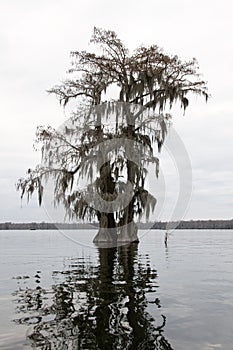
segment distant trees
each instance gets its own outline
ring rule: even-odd
[[[88,229],[97,227],[98,225],[94,225],[70,223],[49,223],[43,222],[39,223],[35,222],[29,223],[15,223],[8,222],[4,223],[0,223],[0,230],[28,230],[32,229],[41,230],[52,230],[61,229],[66,230],[70,229],[72,230],[83,229],[88,228]],[[229,229],[233,229],[233,219],[231,220],[200,220],[180,221],[179,223],[175,222],[176,229],[222,229],[226,230]],[[140,223],[139,227],[142,229],[148,229],[148,227],[153,229],[166,230],[168,223],[166,222],[155,222],[154,225],[151,221],[150,223]]]
[[[43,197],[44,181],[52,177],[54,183],[54,202],[63,204],[69,217],[91,221],[98,218],[100,229],[95,241],[112,243],[138,241],[135,219],[145,214],[149,217],[150,212],[154,210],[156,200],[148,191],[145,186],[148,164],[154,164],[158,176],[159,162],[154,153],[155,145],[160,149],[165,139],[171,116],[168,112],[176,102],[185,111],[189,103],[189,94],[201,95],[208,99],[206,84],[200,77],[196,59],[184,63],[176,56],[165,54],[156,44],[149,47],[141,46],[131,54],[113,31],[95,28],[91,42],[97,46],[99,52],[76,51],[71,53],[72,61],[71,69],[69,70],[70,78],[49,90],[50,94],[55,94],[62,105],[66,106],[72,100],[77,100],[78,107],[73,113],[69,121],[58,131],[52,128],[39,127],[37,131],[37,141],[42,143],[42,163],[33,170],[29,169],[26,178],[19,179],[17,187],[21,194],[30,197],[33,192],[37,191],[40,205]],[[90,184],[82,188],[78,186],[82,177],[86,177]],[[117,95],[113,100],[110,95],[113,90],[112,96]]]

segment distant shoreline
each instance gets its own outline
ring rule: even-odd
[[[140,229],[158,229],[165,230],[169,229],[168,224],[172,227],[176,226],[176,229],[233,229],[233,219],[229,220],[196,220],[182,221],[178,223],[174,222],[161,222],[140,223],[139,226]],[[0,224],[0,230],[47,230],[68,229],[66,230],[73,229],[78,229],[76,230],[85,229],[98,229],[98,223],[49,223],[43,222],[19,223],[5,222]]]

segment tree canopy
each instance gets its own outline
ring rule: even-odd
[[[56,95],[62,105],[66,106],[71,100],[77,100],[77,108],[73,112],[70,119],[58,130],[41,126],[37,129],[37,142],[42,143],[42,163],[33,170],[29,168],[26,178],[19,179],[17,186],[23,197],[26,193],[29,199],[34,190],[38,191],[39,205],[42,201],[44,182],[50,178],[54,179],[54,204],[63,204],[69,217],[89,220],[98,219],[100,226],[100,232],[97,240],[131,241],[137,239],[135,221],[136,216],[140,217],[145,213],[148,218],[157,201],[145,187],[148,164],[154,164],[157,177],[159,170],[159,161],[155,154],[155,144],[159,151],[165,139],[171,118],[170,111],[176,102],[185,111],[189,104],[189,94],[196,94],[208,99],[206,83],[201,77],[196,59],[186,62],[181,61],[178,56],[165,54],[162,49],[155,45],[148,47],[141,46],[131,54],[113,31],[95,28],[91,41],[97,48],[97,53],[82,51],[71,52],[72,60],[67,79],[61,84],[53,87],[48,92]],[[79,187],[81,177],[86,177],[89,182],[84,188]],[[108,95],[112,88],[117,97],[113,99]]]

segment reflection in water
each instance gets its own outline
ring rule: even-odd
[[[21,285],[15,293],[16,310],[19,316],[14,322],[30,325],[27,337],[30,341],[32,348],[43,349],[128,349],[137,350],[164,349],[168,350],[172,348],[162,333],[167,319],[159,313],[160,305],[159,299],[154,297],[157,287],[156,283],[157,275],[156,271],[151,269],[148,256],[138,256],[138,244],[130,244],[132,245],[106,249],[99,247],[99,266],[81,259],[74,259],[66,260],[67,265],[63,271],[53,271],[54,284],[47,290],[40,287],[41,274],[39,270],[34,277],[38,287],[30,289],[28,280]],[[158,316],[154,320],[147,310],[150,303],[158,312]]]

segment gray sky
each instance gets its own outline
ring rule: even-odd
[[[179,109],[174,112],[173,125],[183,141],[191,160],[193,173],[193,192],[191,201],[185,219],[210,218],[232,218],[233,196],[233,67],[233,44],[232,40],[233,26],[232,18],[233,4],[230,0],[215,1],[205,0],[168,0],[122,1],[114,2],[102,0],[88,0],[84,2],[71,0],[1,0],[0,9],[0,75],[1,126],[0,137],[0,222],[9,221],[47,221],[48,219],[43,209],[39,209],[35,199],[28,206],[24,202],[22,209],[19,194],[15,190],[14,184],[20,176],[24,176],[26,169],[39,162],[39,155],[32,150],[33,139],[37,125],[51,125],[57,128],[67,117],[54,96],[50,96],[44,91],[63,79],[70,62],[69,51],[88,49],[88,43],[94,26],[115,30],[128,48],[133,49],[142,44],[148,45],[153,44],[163,47],[166,52],[177,55],[182,59],[197,58],[202,73],[207,81],[211,98],[207,104],[201,99],[193,99],[185,115]],[[177,195],[174,173],[169,166],[164,165],[163,172],[167,174],[167,201],[160,219],[166,219]]]

